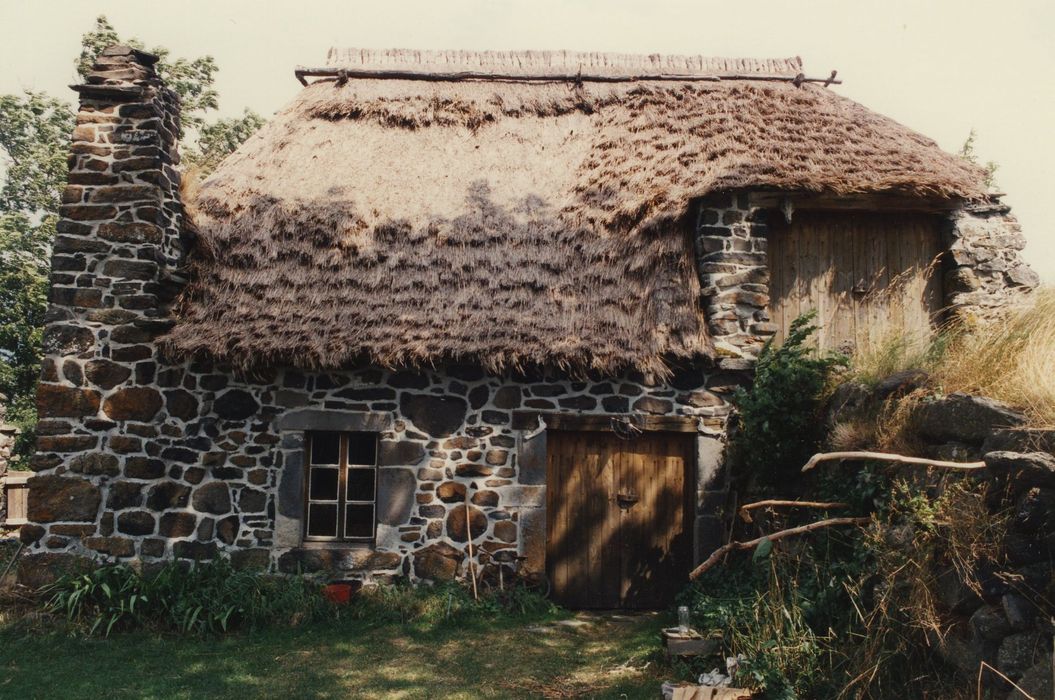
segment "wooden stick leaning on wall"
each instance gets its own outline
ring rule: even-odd
[[[913,457],[889,453],[862,451],[816,453],[802,468],[802,472],[809,471],[822,462],[842,460],[865,460],[884,461],[893,463],[917,465],[951,469],[970,470],[982,469],[986,466],[984,461],[968,462],[956,462]]]
[[[478,600],[478,591],[476,575],[476,570],[474,566],[474,559],[473,538],[471,530],[470,504],[469,495],[469,489],[466,487],[464,509],[465,507],[466,531],[469,559],[468,563],[469,573],[472,581],[472,585],[474,600]]]
[[[773,542],[789,537],[806,533],[816,530],[833,526],[854,525],[861,526],[872,522],[871,517],[844,517],[823,520],[796,527],[783,530],[752,540],[744,542],[733,541],[715,550],[709,557],[689,574],[689,579],[694,580],[718,563],[724,555],[737,550],[753,549],[766,540]]]

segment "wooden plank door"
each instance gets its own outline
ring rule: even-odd
[[[575,609],[654,608],[668,606],[685,582],[691,562],[691,534],[688,480],[693,463],[693,436],[684,434],[647,433],[626,441],[611,433],[551,431],[547,438],[548,461],[547,502],[547,569],[556,602]]]
[[[817,322],[821,327],[815,340],[822,348],[850,351],[881,339],[890,332],[922,333],[929,331],[943,304],[940,277],[933,264],[941,251],[940,233],[935,216],[907,213],[796,211],[790,224],[779,220],[772,223],[768,244],[768,257],[771,275],[770,292],[770,314],[779,329],[779,341],[794,319],[810,310],[817,310]]]

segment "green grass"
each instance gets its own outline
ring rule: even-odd
[[[672,621],[660,615],[563,615],[524,619],[470,620],[430,625],[382,624],[344,620],[211,638],[165,637],[140,633],[115,635],[107,639],[71,637],[64,634],[32,632],[26,623],[10,623],[0,628],[0,698],[253,698],[276,697],[317,698],[357,698],[602,697],[653,698],[670,672],[660,661],[658,632]]]

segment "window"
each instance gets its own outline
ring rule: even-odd
[[[305,536],[306,540],[365,542],[372,542],[375,534],[375,521],[377,433],[310,432],[308,436],[308,462],[306,496]]]

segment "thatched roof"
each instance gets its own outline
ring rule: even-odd
[[[494,370],[539,364],[608,372],[625,367],[662,372],[670,361],[709,353],[685,214],[693,200],[721,189],[768,188],[837,194],[890,192],[920,197],[973,198],[984,195],[980,171],[939,149],[932,141],[821,86],[744,80],[706,81],[714,73],[795,75],[802,70],[799,59],[765,61],[588,54],[333,51],[330,60],[341,67],[393,69],[421,74],[439,70],[489,71],[510,77],[489,80],[383,79],[320,80],[310,85],[204,183],[196,203],[200,242],[193,280],[185,292],[168,346],[178,353],[204,352],[237,364],[286,363],[306,367],[334,367],[365,360],[395,366],[474,360]],[[702,80],[567,81],[515,79],[516,75],[565,74],[575,65],[585,75],[693,74]]]

